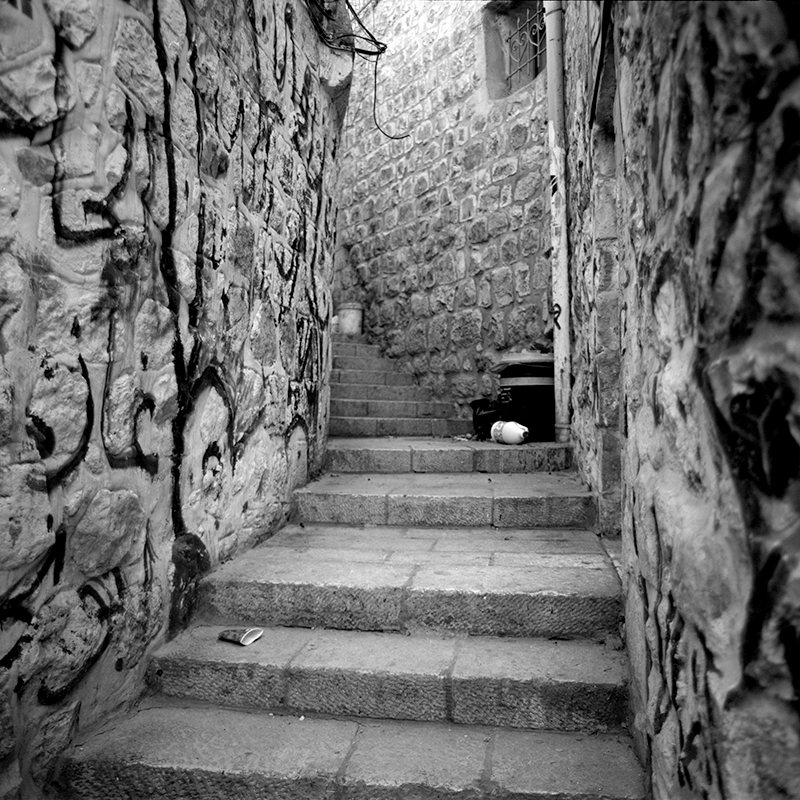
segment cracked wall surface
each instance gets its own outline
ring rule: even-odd
[[[353,59],[323,46],[301,0],[185,0],[34,0],[30,3],[0,3],[0,798],[37,797],[48,779],[53,759],[80,727],[129,702],[140,691],[144,655],[189,615],[194,585],[205,570],[271,534],[286,518],[291,491],[320,466],[327,432],[330,297],[335,217],[336,154]]]
[[[531,83],[509,94],[491,61],[501,59],[482,3],[471,0],[399,0],[372,4],[362,16],[366,26],[389,47],[377,66],[377,121],[391,135],[408,138],[389,139],[376,128],[373,116],[375,71],[373,65],[357,62],[344,144],[340,235],[334,286],[335,300],[363,302],[365,332],[405,371],[413,373],[440,398],[453,401],[458,415],[471,418],[470,400],[497,394],[497,376],[489,370],[510,349],[552,351],[549,244],[549,157],[546,142],[546,74],[540,73]]]
[[[565,49],[573,136],[569,163],[575,225],[570,229],[574,271],[575,352],[584,375],[576,379],[576,456],[589,479],[602,479],[602,438],[607,433],[602,392],[582,394],[594,371],[602,377],[606,343],[596,337],[610,326],[618,328],[620,380],[606,400],[620,409],[622,535],[632,699],[639,750],[651,769],[655,799],[685,798],[800,798],[800,318],[800,46],[796,11],[789,2],[651,3],[608,3],[615,78],[613,131],[616,163],[608,166],[589,123],[595,67],[582,3],[567,4]],[[601,221],[612,217],[617,230],[618,306],[603,320]],[[613,193],[598,193],[612,170]]]

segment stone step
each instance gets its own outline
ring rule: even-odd
[[[407,437],[442,437],[466,435],[473,431],[472,420],[453,419],[386,417],[343,417],[331,416],[329,430],[330,436],[353,437],[376,437],[380,436]]]
[[[179,800],[226,798],[261,800],[266,797],[354,800],[403,800],[414,798],[518,800],[642,800],[645,796],[642,774],[628,738],[619,734],[592,735],[415,722],[326,719],[258,714],[218,708],[161,707],[146,707],[83,738],[63,757],[57,783],[64,795],[88,800],[157,797]]]
[[[410,633],[445,632],[492,636],[579,638],[601,641],[618,632],[621,616],[620,582],[615,570],[590,532],[512,530],[487,534],[485,529],[359,528],[333,526],[291,525],[241,558],[227,563],[203,579],[200,586],[199,613],[207,623],[240,625],[243,619],[260,625]]]
[[[357,438],[337,437],[328,439],[325,469],[331,472],[383,472],[388,473],[471,472],[516,473],[563,471],[571,467],[572,445],[556,443],[529,443],[517,446],[504,445],[493,442],[416,438]]]
[[[334,350],[333,357],[333,369],[337,369],[343,371],[358,370],[381,371],[379,370],[396,371],[397,366],[387,359],[385,359],[379,355],[340,355]]]
[[[331,374],[331,383],[356,384],[366,384],[392,386],[410,386],[415,385],[414,377],[408,373],[400,372],[396,370],[332,369]]]
[[[378,400],[430,401],[433,397],[432,388],[413,385],[398,386],[363,384],[353,384],[331,383],[331,399]]]
[[[622,655],[590,642],[480,637],[404,636],[400,634],[291,628],[266,628],[262,637],[246,648],[217,640],[222,626],[196,626],[159,650],[149,665],[148,679],[152,688],[172,697],[282,713],[309,713],[515,727],[520,728],[596,732],[620,729],[625,719],[626,696]]]
[[[332,353],[334,357],[341,356],[354,356],[381,357],[380,347],[376,345],[362,343],[351,341],[338,341],[334,339],[332,346]]]
[[[395,398],[390,400],[369,399],[365,400],[346,400],[332,399],[330,406],[331,416],[343,418],[354,417],[386,418],[445,419],[454,412],[453,404],[429,401],[419,402]]]
[[[366,334],[345,334],[337,332],[331,334],[331,339],[333,347],[338,347],[344,345],[354,344],[367,345],[367,338]]]
[[[528,527],[590,527],[594,520],[594,500],[588,490],[570,473],[495,474],[473,473],[353,473],[324,475],[312,483],[294,492],[293,501],[296,519],[306,522],[387,525],[463,526]]]

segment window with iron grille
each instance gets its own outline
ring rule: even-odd
[[[494,0],[487,4],[484,13],[484,25],[486,40],[487,79],[491,96],[497,97],[512,93],[529,84],[546,68],[546,41],[543,0]]]

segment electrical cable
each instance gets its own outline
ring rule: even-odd
[[[368,61],[374,58],[373,88],[373,120],[376,127],[383,135],[392,140],[400,140],[411,137],[410,133],[396,136],[388,133],[379,123],[377,115],[377,104],[378,66],[381,56],[386,52],[388,45],[378,40],[366,26],[349,0],[344,0],[348,10],[357,24],[366,35],[357,34],[350,32],[334,36],[322,27],[313,12],[310,15],[316,31],[325,44],[332,49],[356,54]],[[367,49],[363,47],[356,47],[354,43],[343,44],[348,38],[352,42],[359,39],[373,45],[375,49]],[[309,0],[312,5],[316,0]],[[369,2],[364,8],[369,7]]]

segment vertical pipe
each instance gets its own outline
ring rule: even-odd
[[[548,132],[550,151],[551,197],[552,292],[553,306],[560,310],[554,332],[554,371],[556,441],[568,441],[570,434],[570,404],[571,382],[569,274],[567,226],[564,94],[564,81],[562,35],[563,10],[561,0],[544,0],[546,35],[546,47],[548,110]]]

